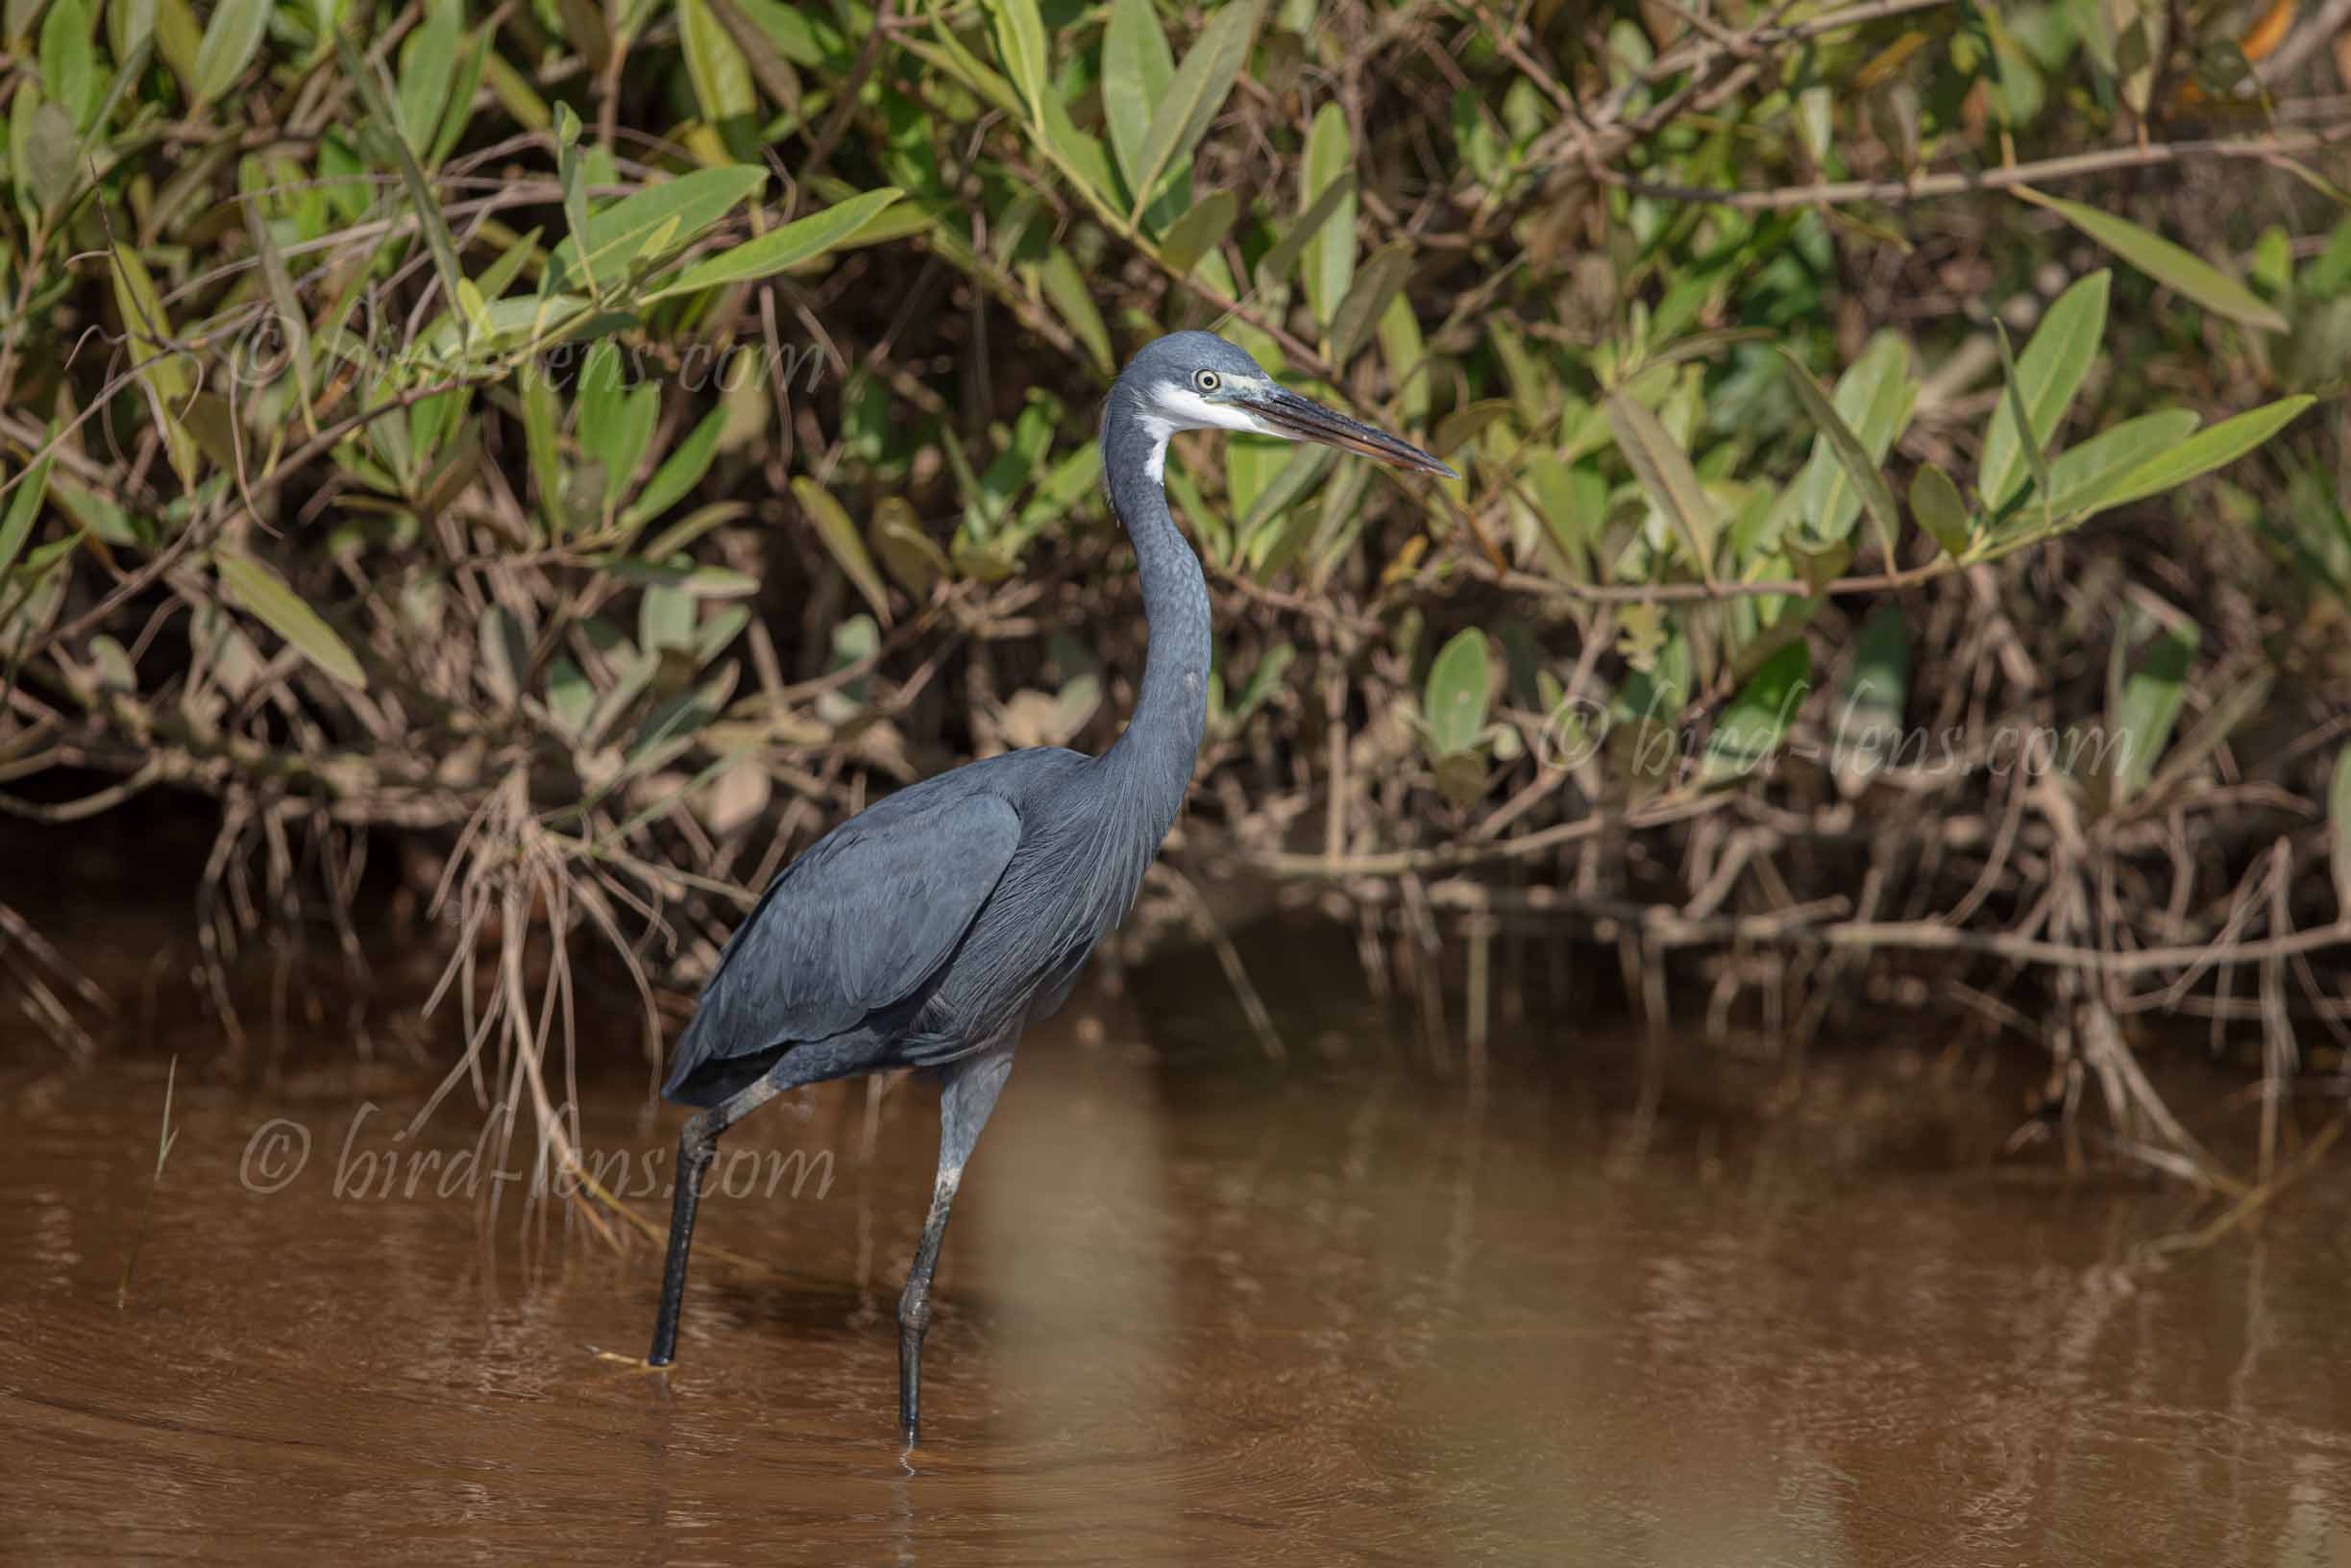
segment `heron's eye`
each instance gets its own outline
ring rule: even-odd
[[[1211,370],[1204,369],[1196,372],[1194,380],[1196,387],[1203,393],[1212,393],[1217,390],[1221,383],[1218,374]]]

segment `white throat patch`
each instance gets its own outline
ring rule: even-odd
[[[1153,482],[1163,482],[1168,441],[1177,430],[1217,429],[1293,439],[1291,434],[1237,406],[1213,403],[1188,388],[1171,387],[1155,391],[1151,403],[1140,411],[1139,423],[1152,444],[1144,463],[1144,472]]]
[[[1170,429],[1218,429],[1288,438],[1286,432],[1234,404],[1213,403],[1189,388],[1164,387],[1155,391],[1146,422],[1154,427],[1163,420]]]

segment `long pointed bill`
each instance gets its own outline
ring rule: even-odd
[[[1317,442],[1377,458],[1397,467],[1452,478],[1459,478],[1453,469],[1426,452],[1277,385],[1264,393],[1253,390],[1236,393],[1229,401],[1291,438]]]

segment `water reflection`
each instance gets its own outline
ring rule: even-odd
[[[556,1209],[438,1183],[479,1130],[453,1107],[405,1139],[401,1085],[329,1080],[265,1102],[181,1082],[175,1144],[125,1305],[115,1295],[153,1166],[163,1075],[16,1078],[0,1094],[0,1538],[27,1561],[157,1556],[243,1563],[365,1538],[370,1557],[445,1562],[615,1556],[649,1561],[1025,1562],[1545,1560],[1675,1564],[2351,1562],[2351,1375],[2336,1353],[2351,1216],[2331,1168],[2294,1191],[2263,1231],[2151,1262],[2144,1243],[2203,1216],[2180,1190],[2101,1178],[2066,1188],[1990,1159],[2006,1130],[1971,1065],[1821,1054],[1791,1100],[1775,1066],[1678,1052],[1637,1159],[1625,1153],[1643,1096],[1630,1042],[1498,1043],[1482,1095],[1374,1040],[1335,1065],[1268,1067],[1245,1039],[1159,1038],[1080,1022],[1030,1044],[967,1183],[940,1276],[925,1450],[904,1466],[892,1440],[894,1295],[920,1221],[935,1148],[934,1092],[918,1085],[818,1089],[730,1136],[763,1172],[831,1156],[826,1181],[754,1182],[708,1203],[679,1366],[665,1380],[602,1366],[589,1347],[639,1350],[654,1302],[654,1251],[615,1256]],[[672,1122],[647,1123],[633,1084],[593,1093],[582,1120],[591,1146],[656,1161]],[[309,1163],[276,1191],[255,1190],[245,1164],[256,1131],[280,1116],[311,1130]],[[440,1157],[414,1188],[354,1159]],[[348,1141],[354,1108],[372,1094],[387,1110]]]

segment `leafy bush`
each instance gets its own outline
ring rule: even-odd
[[[1141,636],[1091,437],[1097,400],[1131,348],[1163,330],[1212,325],[1301,388],[1410,433],[1466,475],[1438,484],[1249,438],[1184,447],[1167,478],[1222,602],[1211,738],[1176,863],[1232,884],[1310,881],[1343,894],[1368,930],[1613,934],[1636,968],[1681,949],[1777,955],[1716,969],[1717,993],[1808,1030],[1883,975],[1856,960],[1896,948],[1997,1026],[2029,1026],[2052,1050],[2054,1099],[2094,1081],[2126,1136],[2202,1159],[2137,1076],[2116,1020],[2158,1003],[2243,1017],[2221,976],[2257,967],[2272,1080],[2291,1062],[2291,1020],[2344,1013],[2311,960],[2339,944],[2347,805],[2342,607],[2351,580],[2336,404],[2351,331],[2351,227],[2337,220],[2340,108],[2302,88],[2323,37],[2232,39],[2155,4],[1488,7],[977,3],[791,8],[769,1],[275,6],[264,0],[15,0],[6,10],[0,451],[0,756],[12,812],[66,823],[158,785],[220,800],[221,835],[197,903],[217,1004],[227,954],[262,920],[332,919],[353,956],[346,868],[372,831],[436,837],[468,934],[502,916],[500,982],[467,1000],[472,1049],[495,1038],[533,1084],[551,1012],[524,994],[527,930],[595,930],[651,986],[691,980],[748,888],[859,799],[977,750],[1108,736]],[[2049,982],[2045,1027],[1988,996],[2020,971]],[[231,869],[257,858],[280,897],[224,898]]]

